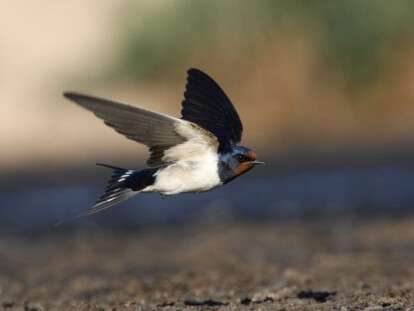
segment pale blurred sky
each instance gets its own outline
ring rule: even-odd
[[[123,1],[98,0],[84,1],[80,0],[62,1],[43,0],[37,1],[19,1],[0,1],[0,83],[1,87],[0,124],[0,134],[1,148],[0,167],[10,167],[26,161],[30,156],[34,162],[44,162],[53,164],[53,160],[61,156],[73,155],[82,158],[83,154],[75,154],[75,150],[82,151],[82,146],[93,143],[92,138],[99,141],[105,133],[103,126],[91,127],[89,139],[83,140],[85,136],[85,128],[76,125],[89,120],[91,116],[77,110],[69,104],[64,103],[61,93],[72,79],[81,78],[86,80],[98,70],[100,64],[111,60],[112,45],[117,30],[114,26]],[[63,117],[68,113],[74,114],[72,119]],[[109,135],[108,144],[114,136]]]

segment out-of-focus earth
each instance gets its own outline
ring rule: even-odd
[[[127,232],[118,230],[69,231],[55,230],[35,236],[22,235],[0,236],[0,309],[8,310],[253,310],[409,310],[414,307],[414,219],[379,219],[368,222],[349,221],[294,223],[233,223],[218,225],[190,225],[179,228],[154,227]]]

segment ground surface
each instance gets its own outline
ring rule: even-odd
[[[414,220],[372,222],[368,224],[340,223],[304,225],[297,224],[202,226],[192,229],[158,230],[154,229],[131,233],[108,232],[82,233],[30,238],[3,236],[0,240],[0,310],[141,310],[410,310],[414,305]]]

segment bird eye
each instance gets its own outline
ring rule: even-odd
[[[247,157],[246,156],[242,154],[238,154],[236,157],[239,162],[242,162],[247,161]]]

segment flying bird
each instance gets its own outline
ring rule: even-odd
[[[188,71],[186,87],[182,103],[181,118],[177,118],[163,114],[105,99],[72,92],[65,92],[63,96],[92,112],[107,125],[132,140],[144,144],[149,148],[150,156],[147,162],[148,168],[141,170],[126,169],[104,164],[97,164],[114,170],[112,176],[103,195],[98,199],[94,206],[90,208],[86,214],[93,214],[113,206],[141,192],[155,192],[164,195],[172,195],[189,192],[203,192],[225,184],[250,170],[256,165],[264,163],[256,160],[256,153],[248,148],[237,145],[241,140],[243,127],[237,112],[230,100],[221,88],[210,76],[198,69],[193,68]]]

